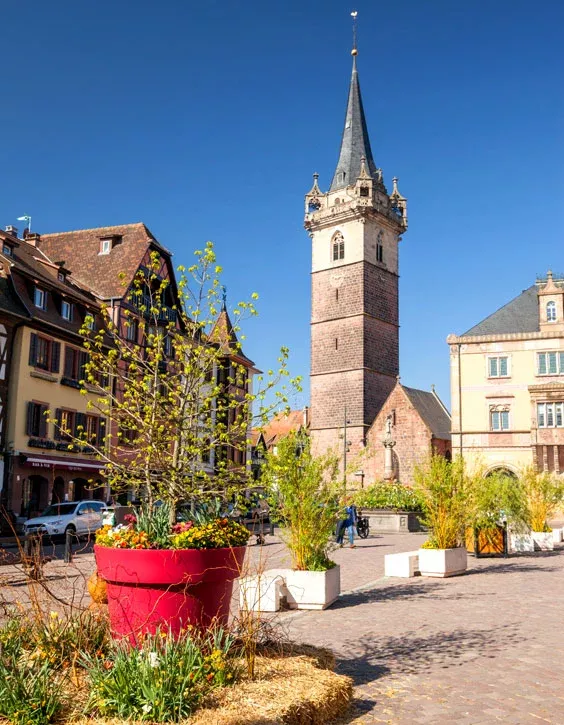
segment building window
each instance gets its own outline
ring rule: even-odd
[[[64,377],[63,379],[67,384],[71,381],[76,383],[80,380],[85,378],[85,367],[88,361],[88,354],[84,351],[72,347],[66,346],[65,350],[64,373]]]
[[[40,336],[32,332],[30,340],[29,365],[47,371],[58,374],[60,365],[60,343]]]
[[[488,378],[496,378],[509,377],[509,360],[508,356],[501,356],[497,357],[488,357]]]
[[[95,320],[94,316],[90,313],[87,313],[85,320],[86,327],[90,330],[95,330]]]
[[[345,245],[343,236],[338,232],[333,238],[332,251],[333,261],[343,260],[345,255]]]
[[[3,253],[5,256],[12,257],[13,255],[13,247],[5,243],[3,245]]]
[[[560,402],[555,403],[537,403],[537,424],[539,428],[563,428],[564,410],[564,403]]]
[[[73,317],[73,304],[66,301],[64,299],[61,304],[61,315],[64,319],[68,321],[72,321]]]
[[[137,342],[138,334],[138,321],[136,320],[128,319],[125,324],[125,334],[126,340],[133,342]]]
[[[381,243],[377,243],[376,248],[376,261],[380,263],[384,262],[383,261],[383,247]]]
[[[76,413],[77,412],[65,409],[56,409],[55,439],[61,440],[70,441],[73,436],[81,432],[75,430]]]
[[[39,308],[45,310],[46,308],[46,301],[47,295],[46,291],[38,287],[35,287],[34,292],[34,305]]]
[[[546,316],[547,322],[552,322],[556,321],[556,303],[553,301],[549,301],[546,306]]]
[[[366,186],[361,186],[360,189],[360,196],[363,197],[368,197],[369,195],[369,188]]]
[[[111,250],[112,246],[112,239],[110,238],[108,239],[101,239],[100,244],[100,250],[99,254],[104,255],[109,254]]]
[[[47,437],[47,422],[46,413],[48,409],[48,406],[42,403],[30,402],[27,405],[26,432],[28,436],[43,438]]]
[[[490,409],[490,429],[493,431],[504,431],[509,430],[509,410],[497,407],[495,407]]]
[[[59,271],[57,275],[59,281],[64,282],[66,282],[66,273],[63,271]]]
[[[537,353],[537,375],[557,375],[564,374],[564,352],[558,352],[555,351],[551,352]]]

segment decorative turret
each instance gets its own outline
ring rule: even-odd
[[[402,220],[404,228],[406,230],[408,225],[407,216],[407,199],[401,195],[398,189],[398,177],[393,177],[393,189],[390,198],[392,211],[398,215]]]

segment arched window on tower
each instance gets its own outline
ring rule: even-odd
[[[553,301],[549,301],[546,306],[546,316],[547,322],[551,322],[556,321],[556,303]]]
[[[337,232],[333,237],[332,244],[332,257],[333,261],[343,260],[345,255],[345,244],[344,239],[341,233]]]

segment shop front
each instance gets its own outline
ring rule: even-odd
[[[46,456],[21,454],[12,456],[8,487],[7,508],[19,517],[29,518],[38,515],[50,504],[65,501],[92,499],[106,501],[110,498],[110,492],[103,478],[103,465],[94,461],[53,455]]]

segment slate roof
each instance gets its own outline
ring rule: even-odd
[[[431,431],[434,437],[443,440],[450,440],[451,436],[451,419],[449,415],[434,393],[411,388],[402,385],[402,388],[410,401],[422,419]]]
[[[144,223],[129,224],[41,235],[40,247],[51,259],[64,261],[66,267],[72,271],[73,277],[104,300],[123,297],[126,288],[118,276],[123,271],[127,284],[132,280],[148,248],[152,246],[170,257],[170,253],[158,242]],[[113,236],[117,240],[109,254],[105,255],[99,253],[101,239]]]
[[[537,286],[533,285],[512,300],[463,334],[462,337],[469,336],[493,335],[500,334],[535,332],[540,331],[539,322]]]
[[[366,169],[373,178],[377,170],[372,154],[362,100],[356,64],[356,56],[354,56],[352,73],[339,158],[334,176],[331,184],[330,191],[334,191],[355,183],[360,174],[362,156],[366,157]],[[344,171],[345,177],[341,177]]]
[[[0,277],[0,310],[16,316],[29,318],[30,316],[27,310],[14,293],[11,282],[9,278]]]

